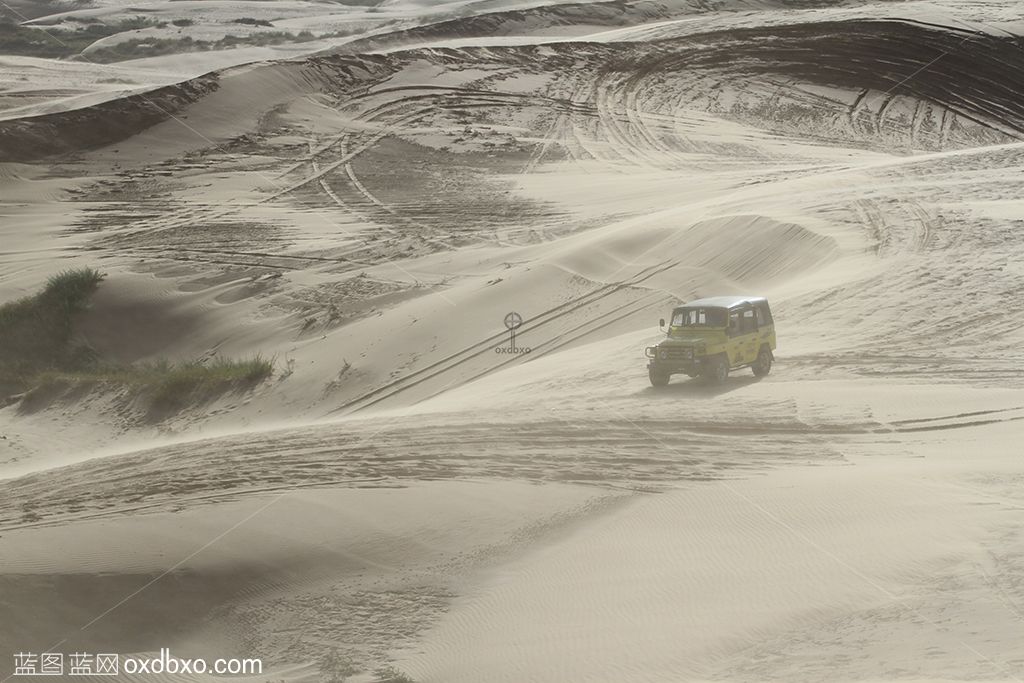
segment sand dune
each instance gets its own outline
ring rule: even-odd
[[[1005,662],[1019,615],[982,578],[971,582],[972,604],[962,605],[944,593],[943,582],[956,580],[959,566],[986,562],[987,549],[976,544],[976,529],[994,524],[993,512],[956,504],[962,493],[935,483],[911,484],[899,480],[910,473],[895,467],[866,474],[854,467],[838,486],[835,475],[817,469],[721,486],[697,487],[636,502],[612,521],[598,521],[563,544],[510,564],[444,618],[405,667],[419,680],[588,680],[710,680],[718,678],[818,680],[842,660],[844,676],[857,680],[886,678],[901,669],[943,678],[954,672],[961,657],[969,656],[997,680],[1012,670]],[[971,619],[992,623],[992,641],[981,643],[969,636]],[[936,628],[945,625],[944,639],[922,638],[918,631]],[[809,492],[797,500],[783,494],[790,486]],[[900,650],[887,653],[885,638],[899,638]]]
[[[293,620],[324,617],[309,600],[326,589],[334,595],[331,621],[351,624],[347,649],[356,652],[385,647],[422,628],[449,593],[482,568],[513,554],[529,541],[565,533],[585,511],[596,511],[614,504],[616,496],[576,487],[541,488],[522,484],[438,483],[411,487],[308,491],[216,504],[216,514],[185,512],[91,522],[28,532],[5,533],[1,541],[5,559],[4,590],[10,612],[32,613],[34,596],[46,592],[61,608],[48,610],[27,624],[5,620],[3,642],[48,643],[60,640],[83,651],[104,651],[114,641],[122,652],[152,653],[162,648],[212,660],[257,638],[267,653],[322,659],[317,647],[284,647],[273,638],[274,628]],[[211,613],[228,628],[210,628],[206,621]],[[208,547],[209,538],[229,532],[221,543]],[[160,610],[159,624],[152,621],[153,610]],[[492,543],[500,535],[510,539],[500,544]],[[59,559],[52,554],[55,547],[63,548]],[[12,651],[4,649],[4,660],[10,661]]]
[[[108,273],[87,311],[75,319],[76,338],[110,363],[273,357],[274,375],[256,386],[157,415],[122,390],[87,386],[11,399],[0,411],[1,678],[17,649],[39,649],[68,636],[68,646],[136,653],[170,647],[184,656],[261,656],[276,680],[389,680],[379,667],[394,666],[416,681],[1009,680],[1022,676],[1018,436],[1022,422],[1021,206],[1024,114],[1016,89],[1023,67],[1012,2],[959,5],[937,1],[901,3],[792,2],[400,3],[337,12],[382,16],[372,36],[304,58],[246,63],[242,54],[119,65],[135,79],[119,97],[82,70],[51,103],[43,93],[29,107],[76,108],[0,120],[0,303],[30,294],[62,268],[92,264]],[[775,367],[766,379],[740,369],[719,388],[677,377],[659,391],[647,384],[643,348],[663,337],[656,323],[681,301],[734,292],[768,296],[779,330]],[[522,315],[513,354],[505,314]],[[0,70],[50,68],[6,59]],[[315,20],[289,4],[294,26]]]
[[[532,46],[459,50],[445,49],[383,58],[326,56],[305,64],[267,66],[227,72],[80,110],[4,122],[0,127],[0,148],[9,160],[22,160],[110,143],[177,115],[181,109],[206,95],[236,103],[239,89],[252,93],[252,79],[258,79],[263,97],[253,104],[265,111],[303,92],[353,93],[381,77],[381,68],[391,72],[408,66],[411,59],[426,59],[441,66],[458,64],[461,69],[536,60],[526,72],[556,71],[568,60],[587,59],[609,89],[641,105],[648,116],[665,106],[654,97],[681,89],[690,93],[687,109],[704,109],[747,120],[772,121],[793,133],[885,139],[893,128],[907,145],[944,148],[967,135],[965,142],[996,142],[1019,133],[1024,123],[1012,86],[1023,67],[1016,37],[910,22],[850,20],[716,31],[644,43],[554,44],[541,51]],[[215,124],[201,119],[187,125],[211,141],[223,138]],[[942,71],[919,71],[921,55],[944,60]],[[706,81],[726,73],[735,81],[726,90],[711,89]],[[970,88],[952,88],[948,84],[970,81]],[[289,87],[282,92],[281,76],[289,78]],[[807,86],[826,86],[834,90],[816,91]],[[239,121],[240,133],[253,126]],[[772,110],[763,110],[764,101],[771,101]],[[200,112],[216,105],[198,105]],[[295,81],[285,73],[297,71]]]

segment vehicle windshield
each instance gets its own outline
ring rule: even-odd
[[[673,315],[672,326],[677,327],[724,327],[726,323],[726,313],[725,309],[719,308],[687,308],[676,310]]]

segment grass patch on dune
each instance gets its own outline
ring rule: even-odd
[[[73,318],[83,310],[103,279],[103,275],[94,269],[85,268],[65,271],[50,278],[40,293],[0,306],[0,389],[16,390],[25,387],[37,374],[45,370],[60,369],[69,370],[86,366],[95,360],[95,356],[87,347],[72,343]]]
[[[197,361],[180,363],[160,362],[127,366],[110,366],[99,364],[84,370],[74,371],[46,371],[36,376],[35,390],[45,393],[50,390],[85,384],[104,384],[127,387],[131,393],[147,400],[152,411],[177,411],[228,391],[249,388],[269,377],[273,371],[273,362],[258,355],[247,359],[235,360],[217,358],[205,363]]]
[[[205,361],[174,363],[164,361],[129,365],[110,364],[74,335],[75,318],[86,309],[90,299],[104,278],[100,272],[90,268],[65,271],[50,278],[40,293],[0,306],[0,397],[22,394],[28,405],[45,404],[48,399],[69,388],[105,385],[127,389],[129,397],[142,399],[148,404],[150,413],[171,413],[199,403],[228,391],[251,388],[273,373],[273,361],[259,356],[238,360],[215,358]]]

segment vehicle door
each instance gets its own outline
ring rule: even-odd
[[[752,363],[757,357],[759,350],[759,329],[755,310],[753,306],[748,306],[740,309],[740,342],[742,363]]]
[[[739,308],[729,310],[728,315],[726,352],[728,356],[730,366],[742,365],[745,361],[745,341],[743,331],[743,309]]]
[[[771,349],[775,348],[776,344],[773,321],[770,310],[767,303],[763,302],[755,307],[758,331],[758,338],[757,347],[759,351],[762,345],[766,345]]]

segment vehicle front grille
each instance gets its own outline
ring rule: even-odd
[[[693,350],[691,347],[671,346],[666,346],[659,349],[659,357],[664,360],[689,360],[693,358]]]

